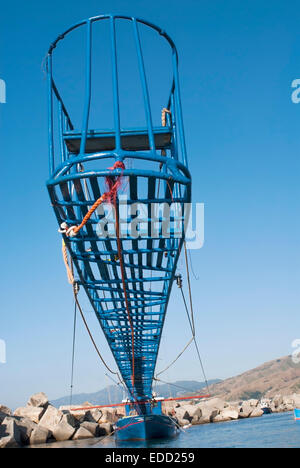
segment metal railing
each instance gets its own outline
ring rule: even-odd
[[[173,150],[170,155],[177,160],[180,149],[180,162],[187,167],[187,160],[179,86],[178,67],[178,54],[174,43],[168,34],[157,26],[145,20],[123,15],[100,15],[80,22],[72,26],[57,38],[50,46],[47,57],[49,126],[49,165],[50,177],[53,175],[58,165],[64,162],[70,155],[65,145],[64,138],[64,133],[67,129],[73,130],[74,126],[54,81],[53,74],[53,59],[54,51],[67,35],[71,34],[75,29],[82,27],[86,28],[85,35],[85,76],[84,107],[82,117],[81,129],[77,129],[81,137],[79,156],[86,155],[86,143],[88,138],[90,114],[92,103],[92,78],[93,24],[98,21],[107,20],[110,24],[110,51],[112,67],[114,132],[115,138],[115,150],[110,153],[121,159],[126,156],[126,151],[122,150],[121,137],[120,112],[119,79],[116,34],[116,20],[125,20],[131,23],[138,63],[138,68],[143,97],[143,101],[150,151],[153,155],[157,154],[154,135],[153,121],[147,79],[141,42],[140,26],[144,25],[158,32],[170,45],[172,57],[172,80],[170,88],[170,93],[165,102],[172,113]],[[58,105],[58,136],[61,159],[57,165],[55,162],[55,153],[56,135],[54,129],[54,98]]]

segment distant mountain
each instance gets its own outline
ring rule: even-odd
[[[255,398],[259,399],[263,396],[272,397],[278,394],[287,395],[300,392],[300,366],[293,363],[291,356],[287,356],[267,362],[253,369],[234,377],[222,381],[210,387],[210,391],[212,395],[219,396],[229,401],[242,400],[244,399]]]
[[[272,397],[277,394],[288,395],[294,393],[300,393],[300,366],[293,363],[291,356],[286,356],[263,364],[253,369],[234,377],[223,380],[217,379],[209,381],[209,391],[212,396],[218,396],[223,398],[228,401],[240,400],[253,398]],[[73,404],[80,405],[87,401],[94,405],[102,405],[118,403],[125,397],[121,386],[111,385],[95,393],[86,393],[74,395],[72,400]],[[205,383],[196,381],[177,381],[169,384],[164,383],[156,386],[154,390],[159,396],[170,397],[206,393]],[[68,396],[52,401],[52,404],[57,407],[70,404],[69,403],[70,397]]]
[[[124,396],[123,387],[115,385],[111,385],[95,393],[85,393],[72,395],[72,404],[76,405],[80,405],[87,401],[93,405],[102,405],[120,403]],[[170,383],[171,384],[166,383],[155,386],[154,390],[159,396],[170,397],[175,397],[185,395],[205,392],[206,382],[188,381],[183,380]],[[68,405],[70,402],[70,396],[66,396],[50,402],[57,407],[64,405]],[[215,379],[207,382],[211,385],[221,381],[220,379]]]

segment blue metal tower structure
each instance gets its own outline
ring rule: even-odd
[[[84,289],[94,310],[131,398],[140,404],[143,413],[150,411],[142,402],[152,398],[152,384],[164,321],[177,264],[184,238],[183,228],[179,237],[175,225],[185,217],[185,208],[191,197],[191,177],[187,166],[187,162],[178,75],[178,57],[175,44],[165,31],[147,21],[128,16],[114,15],[101,15],[79,22],[60,35],[50,46],[47,57],[49,126],[49,177],[47,185],[52,205],[59,225],[65,222],[67,226],[79,225],[91,207],[104,191],[105,179],[109,178],[113,181],[120,177],[127,182],[127,201],[118,194],[117,209],[103,231],[98,229],[105,216],[101,210],[96,210],[76,236],[62,235],[76,269],[76,280]],[[84,28],[85,39],[85,82],[84,103],[80,128],[76,128],[53,73],[56,49],[63,48],[64,39],[80,28]],[[116,30],[120,22],[127,22],[131,29],[135,47],[144,106],[145,126],[130,128],[120,123],[119,75]],[[93,99],[92,90],[93,44],[94,26],[101,21],[108,21],[110,36],[110,56],[113,97],[112,101],[114,124],[113,128],[103,130],[90,126],[90,109],[101,104]],[[141,38],[143,28],[149,28],[157,33],[169,46],[172,59],[172,76],[169,93],[161,106],[166,109],[162,126],[154,126]],[[125,202],[129,208],[140,202],[146,208],[141,221],[144,229],[133,233],[128,231],[128,225],[137,219],[137,212],[122,213]],[[127,236],[120,239],[126,291],[123,286],[117,236],[116,232],[110,232],[117,215],[119,220],[121,232],[127,232]],[[182,209],[172,214],[167,236],[163,226],[169,208],[174,203]],[[156,229],[153,233],[153,216],[152,207],[154,203],[164,206],[156,219]],[[124,163],[124,169],[110,167],[117,161]],[[128,299],[130,318],[126,304],[125,291]]]

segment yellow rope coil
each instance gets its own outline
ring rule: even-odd
[[[67,247],[64,241],[64,239],[62,239],[62,251],[63,259],[66,269],[67,273],[68,281],[70,284],[73,284],[75,280],[74,278],[73,271],[73,264],[71,258],[70,261],[70,266],[69,264]]]
[[[165,108],[163,108],[161,112],[161,122],[163,127],[167,126],[166,125],[166,114],[167,114],[171,115],[171,111],[169,109]]]
[[[163,127],[166,127],[166,116],[168,113],[171,117],[171,111],[169,109],[165,108],[163,108],[161,112],[161,123]],[[161,155],[164,156],[166,156],[166,150],[162,149],[161,151]]]

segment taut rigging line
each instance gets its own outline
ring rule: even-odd
[[[184,347],[183,349],[177,356],[168,366],[158,373],[156,374],[156,378],[170,368],[177,361],[190,345],[194,341],[195,346],[200,365],[205,382],[208,393],[209,393],[209,388],[207,379],[203,364],[195,334],[195,327],[193,307],[191,286],[189,269],[187,251],[186,242],[184,239],[184,244],[185,258],[186,268],[188,283],[189,296],[190,308],[190,312],[189,312],[185,296],[183,291],[182,284],[182,278],[180,274],[175,277],[178,286],[181,291],[181,293],[192,334],[192,337]]]

